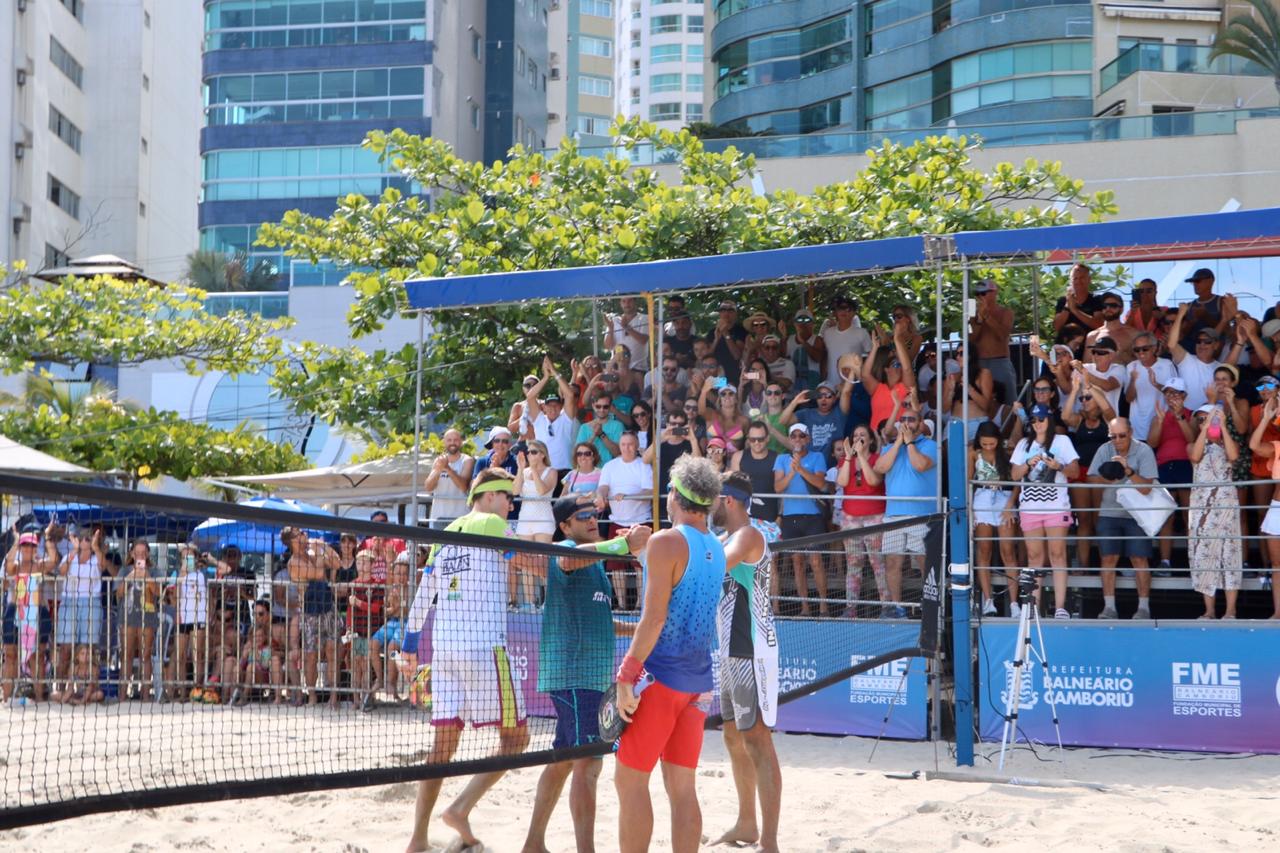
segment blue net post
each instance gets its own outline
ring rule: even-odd
[[[974,743],[972,642],[970,621],[972,584],[968,548],[967,473],[967,454],[962,451],[949,453],[949,510],[950,552],[952,563],[950,567],[953,626],[953,648],[956,743],[956,761],[958,766],[974,766]],[[960,420],[953,420],[948,427],[950,446],[953,450],[967,448],[965,424]]]

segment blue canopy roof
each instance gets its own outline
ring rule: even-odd
[[[543,300],[657,293],[749,285],[786,279],[836,275],[850,276],[921,266],[926,262],[925,237],[914,236],[693,258],[612,265],[407,280],[405,286],[412,309],[437,309]],[[1280,254],[1280,207],[1259,210],[984,232],[954,233],[955,253],[970,260],[1026,257],[1038,254],[1101,255],[1119,259],[1140,257],[1195,258]]]

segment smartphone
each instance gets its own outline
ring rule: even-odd
[[[614,373],[602,373],[602,380],[608,382],[616,382],[619,378],[618,374]]]
[[[672,427],[672,434],[682,436],[688,434],[688,428],[689,427],[685,426]]]
[[[751,380],[758,380],[761,378],[759,372],[748,372],[744,374],[746,379]]]
[[[966,300],[966,316],[971,317],[976,316],[977,312],[977,300],[971,297]]]

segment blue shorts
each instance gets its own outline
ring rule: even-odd
[[[598,711],[604,692],[588,689],[569,689],[549,691],[557,717],[555,738],[552,745],[555,749],[586,745],[600,740],[598,725]]]
[[[1133,518],[1098,516],[1095,533],[1101,556],[1125,556],[1150,560],[1153,552],[1153,541]]]
[[[371,640],[377,642],[385,649],[393,644],[403,648],[405,632],[402,622],[396,618],[388,621],[371,636]]]
[[[102,601],[98,596],[64,598],[58,608],[55,629],[55,639],[58,644],[95,645],[100,644],[103,613]]]

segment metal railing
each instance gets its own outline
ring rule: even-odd
[[[1128,48],[1101,69],[1099,75],[1099,92],[1105,92],[1133,74],[1141,71],[1248,76],[1272,76],[1266,69],[1254,62],[1233,56],[1220,56],[1210,60],[1213,48],[1209,46],[1153,43],[1139,43]]]

